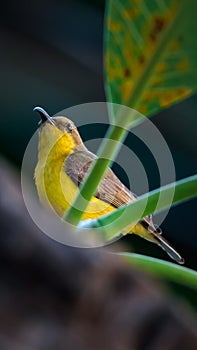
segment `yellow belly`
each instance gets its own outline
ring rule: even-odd
[[[53,164],[50,164],[43,167],[38,164],[35,171],[35,175],[36,185],[38,192],[40,200],[44,205],[50,204],[54,209],[61,218],[71,205],[78,191],[78,188],[71,179],[70,179],[62,168],[57,166],[57,163]],[[114,210],[114,207],[100,200],[93,196],[83,216],[83,219],[92,219],[108,213]]]
[[[48,205],[52,206],[56,213],[61,217],[62,217],[69,208],[73,202],[76,195],[78,191],[78,188],[65,172],[62,166],[62,162],[58,165],[57,161],[51,162],[43,166],[39,162],[35,171],[35,177],[36,185],[39,197],[42,204],[46,206]],[[116,208],[109,204],[93,196],[82,218],[83,220],[90,219],[95,219],[101,216],[109,213],[116,209]],[[134,233],[147,239],[153,241],[152,235],[139,223],[134,226],[132,226],[124,232],[125,234],[129,232]]]

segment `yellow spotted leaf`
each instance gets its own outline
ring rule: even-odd
[[[197,21],[196,17],[197,9],[197,0],[192,0],[107,0],[107,6],[105,27],[105,69],[106,91],[108,101],[129,106],[148,116],[153,114],[195,93],[197,89],[197,42],[196,38],[197,28]]]

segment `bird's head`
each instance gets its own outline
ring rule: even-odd
[[[59,116],[51,117],[43,108],[39,107],[35,107],[34,110],[38,112],[41,116],[41,120],[39,123],[39,151],[43,150],[48,152],[52,148],[57,151],[59,155],[63,154],[65,155],[70,153],[74,151],[74,149],[82,150],[86,148],[85,147],[76,127],[74,123],[69,119],[63,116]]]

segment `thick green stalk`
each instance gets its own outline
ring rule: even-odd
[[[65,213],[64,220],[76,226],[81,219],[93,195],[94,195],[99,184],[105,174],[107,167],[109,167],[114,160],[126,137],[130,127],[138,124],[142,122],[144,118],[141,114],[131,108],[119,106],[114,104],[110,107],[110,103],[108,106],[110,109],[110,119],[114,119],[114,123],[110,125],[103,141],[98,151],[98,159],[94,162],[89,171],[89,173],[82,185],[79,193],[76,197],[72,205],[69,210]],[[112,114],[116,116],[113,118]],[[115,109],[112,108],[115,106]]]
[[[158,212],[167,208],[173,204],[177,204],[187,199],[197,196],[197,175],[195,175],[179,181],[162,187],[151,192],[141,196],[136,200],[127,205],[121,207],[115,210],[109,214],[101,217],[97,219],[87,222],[87,226],[88,228],[92,227],[97,229],[107,239],[111,239],[117,235],[118,233],[122,232],[124,228],[130,226],[144,217],[154,212]],[[175,189],[175,195],[171,204],[171,194],[173,189]],[[162,200],[158,201],[160,196],[162,194]]]
[[[76,226],[81,219],[93,195],[94,195],[99,184],[105,174],[107,167],[109,167],[116,157],[117,154],[122,145],[131,125],[133,126],[138,124],[142,122],[144,118],[141,114],[131,108],[119,106],[112,104],[110,111],[110,120],[115,119],[114,123],[110,125],[103,141],[98,151],[98,159],[94,162],[89,171],[89,173],[82,185],[79,193],[76,197],[72,205],[69,210],[65,213],[64,220]],[[114,118],[112,118],[112,114],[116,114]],[[108,106],[110,109],[110,104]],[[116,107],[113,109],[114,105]]]
[[[193,270],[168,262],[154,258],[140,255],[136,254],[124,253],[120,253],[119,255],[123,256],[128,262],[134,266],[138,267],[143,269],[143,271],[147,271],[152,273],[160,277],[160,278],[164,278],[171,282],[177,283],[197,290],[197,272]]]
[[[95,192],[107,168],[111,163],[111,159],[115,158],[117,152],[120,147],[120,143],[125,136],[126,130],[122,128],[113,125],[109,127],[106,137],[103,141],[99,153],[99,158],[93,165],[90,170],[89,175],[84,182],[82,186],[79,194],[76,198],[72,206],[65,215],[65,220],[75,225],[78,224],[88,204]],[[111,140],[116,140],[117,144],[109,142]]]

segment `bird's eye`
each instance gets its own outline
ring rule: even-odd
[[[73,127],[71,123],[68,123],[66,127],[68,132],[71,133],[72,133],[73,129]]]

